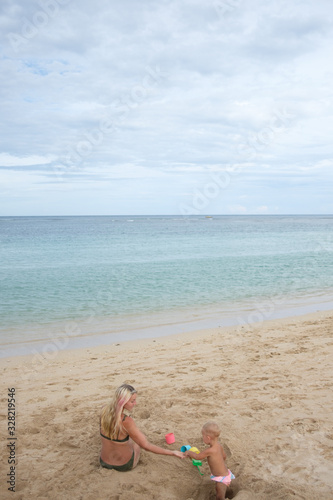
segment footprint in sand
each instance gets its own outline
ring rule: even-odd
[[[233,497],[230,498],[234,498],[238,500],[254,500],[255,498],[254,494],[250,491],[246,490],[241,490]]]
[[[40,429],[37,427],[32,427],[26,430],[31,434],[38,434],[40,433]]]
[[[290,424],[287,426],[293,429],[294,429],[300,434],[312,433],[319,430],[320,428],[319,424],[316,419],[310,418],[307,418],[303,419],[297,419],[295,420]]]
[[[79,445],[72,443],[68,441],[60,443],[59,448],[79,448]]]
[[[140,412],[137,412],[137,414],[138,418],[142,419],[146,419],[150,418],[150,412],[148,410],[144,410]]]

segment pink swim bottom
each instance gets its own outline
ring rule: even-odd
[[[235,479],[235,477],[232,472],[228,469],[228,475],[224,476],[216,476],[212,475],[210,476],[211,480],[218,482],[220,482],[228,486],[230,485],[231,481],[231,480]]]

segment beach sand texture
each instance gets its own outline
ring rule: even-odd
[[[154,444],[176,449],[187,443],[202,450],[201,427],[206,420],[215,420],[222,428],[221,441],[228,455],[227,465],[236,476],[228,495],[240,500],[333,499],[333,467],[332,348],[333,312],[319,313],[235,328],[222,328],[173,336],[56,353],[53,358],[44,363],[25,357],[1,359],[1,450],[1,498],[30,499],[36,498],[138,500],[205,500],[214,498],[214,483],[210,480],[207,464],[203,463],[203,477],[189,460],[143,452],[137,468],[125,473],[101,469],[98,461],[100,448],[99,415],[101,407],[108,401],[114,389],[123,382],[131,383],[138,390],[138,403],[133,415],[139,427]],[[9,471],[7,440],[7,387],[16,389],[16,493],[7,492],[6,475]],[[167,446],[164,435],[173,431],[177,442]]]

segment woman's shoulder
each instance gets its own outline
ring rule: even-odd
[[[131,427],[131,426],[135,425],[134,419],[129,415],[123,415],[122,420],[122,424],[127,430],[127,427]]]
[[[131,415],[127,414],[122,414],[121,420],[123,421],[121,422],[132,421],[133,421],[133,417],[132,419]]]

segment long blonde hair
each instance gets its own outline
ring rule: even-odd
[[[101,428],[107,437],[111,439],[117,439],[120,431],[122,429],[121,414],[122,414],[124,405],[130,400],[131,396],[137,392],[131,385],[127,384],[123,384],[116,389],[114,396],[110,404],[103,408],[101,415]]]

